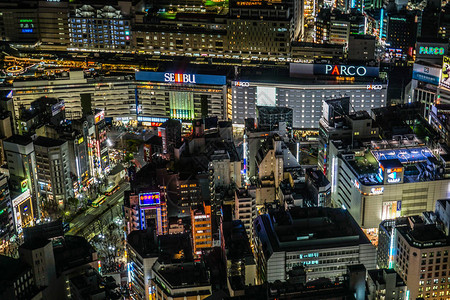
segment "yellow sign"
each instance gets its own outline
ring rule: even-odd
[[[440,85],[450,89],[450,57],[446,56],[443,56],[443,62],[442,69],[441,80]]]

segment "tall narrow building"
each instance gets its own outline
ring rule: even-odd
[[[12,191],[22,192],[29,188],[32,198],[32,207],[34,216],[39,216],[38,193],[36,167],[36,161],[34,147],[31,138],[19,135],[14,135],[3,142],[4,149],[10,175],[10,180]]]

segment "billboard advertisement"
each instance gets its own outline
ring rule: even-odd
[[[391,169],[387,169],[386,172],[387,183],[397,183],[401,182],[402,176],[403,168],[389,168]]]
[[[158,192],[150,192],[146,193],[143,193],[139,194],[139,202],[141,207],[144,206],[151,206],[160,204],[160,193]]]
[[[163,72],[154,72],[140,71],[135,73],[135,79],[138,81],[149,81],[166,83],[187,84],[195,84],[218,85],[226,85],[226,76],[216,75],[209,75],[197,74],[185,73]]]
[[[99,112],[95,115],[95,124],[99,123],[100,121],[104,120],[105,116],[104,118],[104,112],[103,110]]]
[[[290,77],[301,77],[305,75],[324,75],[336,77],[338,76],[351,77],[379,77],[379,67],[374,67],[359,65],[348,65],[326,64],[310,64],[290,63]]]
[[[270,87],[258,86],[257,89],[257,105],[260,106],[270,106],[275,107],[276,105],[276,88],[274,87]]]
[[[413,67],[413,73],[412,78],[421,81],[429,83],[436,85],[439,85],[440,78],[441,72],[439,68],[435,67],[427,66],[420,64],[415,63]]]
[[[450,89],[450,57],[446,56],[443,57],[443,62],[442,69],[440,85],[449,89]]]
[[[59,102],[53,105],[52,104],[51,110],[52,112],[52,116],[54,116],[58,114],[60,112],[65,109],[65,105],[64,100],[63,100]]]

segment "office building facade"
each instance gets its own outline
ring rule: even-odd
[[[39,216],[38,194],[38,183],[36,169],[37,169],[35,152],[32,139],[24,136],[14,135],[4,141],[3,144],[9,171],[12,190],[18,193],[22,193],[28,190],[32,198],[32,203],[33,215],[37,217]]]
[[[161,197],[161,193],[157,190],[152,192],[145,192],[137,194],[125,193],[124,205],[126,229],[127,233],[129,233],[135,230],[143,230],[149,228],[155,228],[156,234],[161,235],[168,234],[169,229],[168,229],[167,204]]]
[[[396,220],[388,220],[380,225],[380,230],[385,230],[389,233],[384,240],[379,240],[379,245],[389,255],[383,255],[384,260],[378,262],[386,265],[386,257],[388,266],[396,270],[407,285],[409,295],[409,299],[424,298],[444,298],[450,294],[448,272],[448,263],[450,246],[448,238],[436,222],[436,216],[431,212],[426,212],[421,215],[416,215],[403,218]]]
[[[70,175],[69,153],[67,141],[59,140],[43,137],[38,137],[34,142],[35,153],[36,157],[37,175],[39,194],[41,198],[44,197],[48,201],[61,208],[65,207],[67,199],[74,195],[73,188],[73,184]]]
[[[190,208],[192,232],[193,250],[195,255],[201,255],[203,250],[209,250],[213,245],[212,234],[212,224],[211,205],[203,201],[203,205],[198,205],[196,208],[195,206]]]
[[[368,67],[359,67],[358,71],[361,76],[356,73],[358,66],[350,66],[334,65],[300,64],[291,64],[291,71],[290,78],[277,82],[273,80],[267,81],[249,78],[231,82],[232,101],[230,104],[232,113],[233,127],[243,127],[246,118],[257,118],[257,106],[287,107],[292,109],[293,119],[292,127],[296,129],[317,129],[322,112],[323,100],[344,97],[350,97],[352,111],[364,110],[370,112],[371,109],[385,106],[387,102],[387,85],[380,80],[379,83],[357,81],[372,72],[372,76],[378,76],[378,68],[372,69]],[[347,69],[349,67],[350,73],[356,76],[354,82],[338,82],[335,76],[348,74]],[[302,81],[294,78],[302,76],[310,77],[319,76],[315,82]],[[324,78],[329,79],[318,84]],[[287,81],[292,83],[285,83]]]
[[[8,183],[7,177],[3,173],[0,176],[0,238],[3,246],[3,241],[7,241],[15,234],[14,219],[14,215]]]
[[[347,145],[339,141],[330,142],[330,154],[328,159],[332,167],[328,172],[331,184],[331,192],[332,202],[338,207],[343,207],[349,211],[362,228],[377,228],[382,220],[417,214],[425,211],[434,209],[436,200],[447,197],[449,180],[445,174],[438,173],[439,164],[429,147],[417,146],[414,140],[403,139],[404,142],[411,142],[410,146],[400,145],[396,147],[378,148],[383,142],[377,143],[373,142],[368,151],[360,148],[347,151]]]

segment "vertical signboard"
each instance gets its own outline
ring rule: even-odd
[[[442,86],[450,89],[450,57],[446,56],[443,57],[443,62],[442,69],[440,85]]]

